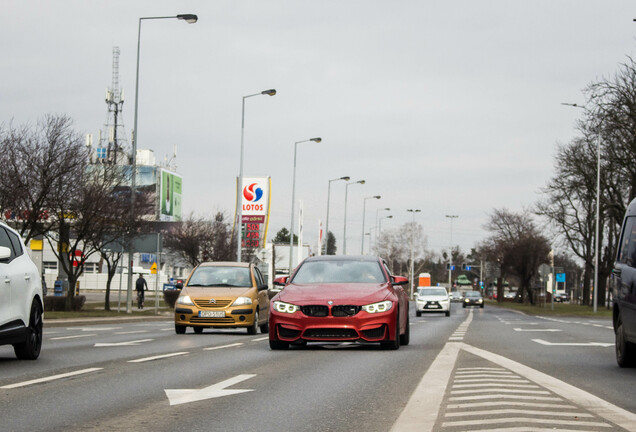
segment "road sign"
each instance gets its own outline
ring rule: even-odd
[[[150,270],[151,274],[157,274],[157,264],[158,263],[154,262],[151,267]]]
[[[566,281],[566,273],[557,273],[556,276],[556,282],[561,282],[565,283]]]

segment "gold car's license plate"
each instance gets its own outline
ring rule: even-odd
[[[204,318],[224,318],[225,316],[225,312],[223,311],[199,311],[199,317]]]

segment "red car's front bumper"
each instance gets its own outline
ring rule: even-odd
[[[302,311],[297,311],[291,314],[278,312],[270,308],[269,325],[270,341],[292,342],[301,340],[308,341],[351,341],[362,340],[370,342],[381,342],[394,340],[396,320],[395,314],[398,309],[394,307],[390,311],[372,314],[361,310],[352,316],[341,317],[333,316],[331,308],[326,316],[308,316]]]

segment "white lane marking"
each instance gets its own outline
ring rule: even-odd
[[[152,341],[155,339],[143,339],[141,340],[127,341],[123,342],[111,343],[97,343],[93,346],[96,347],[112,347],[131,346],[136,346],[140,344],[140,343]]]
[[[542,415],[546,416],[569,417],[589,418],[593,418],[594,416],[590,414],[579,412],[546,411],[538,410],[510,409],[497,409],[493,410],[465,411],[451,413],[446,413],[444,417],[472,417],[470,416],[489,417],[504,414]]]
[[[594,347],[592,346],[601,347],[609,347],[614,346],[614,343],[589,342],[585,343],[554,343],[539,339],[532,339],[532,341],[543,345],[550,346],[561,346],[584,347]]]
[[[132,360],[127,361],[133,363],[138,363],[156,360],[166,358],[168,358],[181,355],[189,354],[189,352],[175,352],[177,353],[172,353],[168,354],[160,355],[149,357]]]
[[[222,349],[240,346],[245,345],[242,343],[233,343],[235,344],[231,344],[219,346],[204,348],[204,350],[213,350]]]
[[[118,335],[133,334],[142,333],[146,333],[149,331],[145,330],[138,330],[136,331],[132,331],[120,332],[116,332],[113,334]]]
[[[447,400],[452,401],[460,401],[483,400],[510,399],[527,400],[555,401],[564,402],[561,398],[557,397],[547,396],[523,395],[509,394],[492,394],[490,395],[467,396],[451,397]]]
[[[488,367],[461,367],[456,369],[458,372],[471,371],[502,371],[507,373],[511,373],[502,368]]]
[[[514,328],[514,331],[521,332],[560,332],[563,330],[559,329],[530,329]]]
[[[13,384],[7,385],[0,387],[0,389],[11,389],[28,386],[30,385],[47,382],[68,377],[95,372],[104,368],[89,368],[72,372],[50,376],[48,377],[31,380]]]
[[[568,401],[584,408],[603,418],[609,422],[620,426],[627,430],[636,430],[636,414],[627,411],[585,391],[564,382],[558,379],[533,369],[507,358],[466,344],[462,344],[462,349],[504,367],[557,394]]]
[[[221,397],[236,394],[253,391],[253,389],[226,389],[226,388],[256,376],[255,374],[243,374],[201,389],[166,389],[164,390],[171,406],[186,403]]]
[[[578,420],[572,420],[544,419],[540,419],[528,417],[520,417],[516,418],[510,418],[492,419],[460,421],[442,422],[442,427],[474,426],[481,425],[487,425],[511,423],[522,423],[545,424],[564,426],[600,427],[612,427],[610,424],[598,422],[589,422]]]
[[[479,378],[471,379],[457,379],[457,376],[453,382],[458,384],[471,383],[483,383],[482,385],[489,383],[495,384],[500,383],[515,383],[520,384],[525,383],[529,383],[529,381],[521,378],[512,377],[508,378],[504,377],[505,378],[496,378],[496,382],[492,379],[483,379]]]
[[[67,328],[67,330],[72,330],[77,331],[77,330],[85,332],[87,331],[91,332],[96,331],[106,331],[119,330],[123,328],[121,327],[69,327],[71,328]]]
[[[563,404],[543,403],[536,403],[524,401],[525,402],[507,401],[505,403],[506,406],[515,406],[530,407],[539,408],[562,409],[576,409],[577,407],[570,405]],[[493,407],[493,402],[489,401],[487,402],[473,402],[457,404],[451,404],[447,405],[447,409],[464,409],[486,407]]]
[[[256,339],[251,339],[252,342],[256,342],[266,340],[270,339],[269,338],[269,336],[264,336],[266,337],[254,338]]]
[[[486,382],[474,384],[459,384],[456,380],[453,385],[453,388],[459,389],[478,388],[491,388],[495,387],[502,388],[506,387],[506,388],[529,389],[537,389],[540,387],[532,384],[512,383],[490,382]]]
[[[81,338],[95,336],[98,334],[84,334],[82,335],[64,336],[51,338],[48,340],[61,340],[72,339]]]
[[[159,331],[174,331],[174,328],[161,328],[163,329],[159,329]]]
[[[544,390],[532,390],[514,389],[510,389],[497,387],[493,387],[485,388],[483,387],[478,389],[464,390],[451,390],[450,394],[455,395],[461,395],[483,393],[490,393],[495,391],[499,394],[505,394],[505,393],[518,395],[525,394],[548,395],[551,393]]]

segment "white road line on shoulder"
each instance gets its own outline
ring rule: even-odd
[[[539,408],[562,409],[577,409],[577,407],[570,405],[565,404],[543,403],[536,403],[524,401],[522,402],[510,401],[506,401],[505,404],[507,406],[517,406]],[[451,404],[447,405],[447,409],[461,409],[463,410],[472,408],[489,407],[493,406],[493,402],[487,401],[489,402],[473,402],[457,404]]]
[[[215,350],[228,348],[241,346],[245,344],[242,343],[233,343],[235,344],[231,344],[219,346],[204,348],[204,350]]]
[[[526,417],[519,417],[517,418],[485,419],[481,420],[456,421],[446,422],[442,423],[442,427],[452,427],[488,425],[498,424],[515,423],[549,424],[551,425],[568,426],[595,427],[604,427],[608,428],[613,426],[609,424],[598,422],[588,422],[577,420],[573,420],[541,419]]]
[[[451,397],[447,400],[452,401],[462,401],[481,400],[510,399],[525,400],[548,401],[557,401],[564,402],[560,397],[547,396],[525,395],[509,394],[492,394],[488,395],[466,396]]]
[[[509,389],[497,387],[482,388],[477,389],[465,390],[452,390],[449,394],[456,395],[469,394],[486,393],[497,392],[497,396],[498,395],[506,393],[511,394],[524,394],[545,395],[549,395],[550,392],[542,390],[531,390],[513,389]]]
[[[168,358],[181,355],[189,354],[189,352],[175,352],[177,353],[172,353],[168,354],[160,355],[149,357],[132,360],[127,361],[133,363],[138,363],[156,360],[166,358]]]
[[[468,411],[464,411],[452,413],[446,413],[444,417],[468,417],[477,416],[485,418],[505,414],[518,414],[536,416],[544,415],[545,416],[592,418],[595,416],[587,413],[577,412],[548,411],[538,410],[514,409],[498,409],[490,410]]]
[[[514,328],[514,331],[521,332],[560,332],[563,330],[559,329],[530,329]]]
[[[83,335],[66,336],[50,338],[49,340],[59,340],[72,339],[81,338],[95,336],[98,334],[81,334]]]
[[[484,385],[490,383],[495,384],[500,383],[523,384],[529,383],[529,381],[521,378],[515,377],[509,377],[511,378],[505,377],[501,378],[497,377],[496,381],[492,379],[484,379],[480,378],[470,379],[462,379],[465,377],[459,377],[459,380],[457,376],[453,382],[457,384],[478,383],[483,383],[480,385]]]
[[[146,333],[149,331],[145,330],[137,330],[135,331],[117,332],[113,333],[116,335],[134,334],[139,333]]]
[[[102,368],[89,368],[72,372],[50,376],[48,377],[31,380],[13,384],[7,385],[0,387],[0,389],[11,389],[28,386],[30,385],[47,382],[55,380],[93,372],[104,369]]]
[[[636,414],[627,411],[585,391],[541,372],[502,356],[466,344],[462,344],[462,349],[508,369],[555,393],[568,401],[584,408],[592,412],[602,418],[627,430],[636,430]]]
[[[494,387],[507,388],[530,389],[536,389],[540,387],[533,384],[513,383],[489,382],[478,383],[474,384],[460,384],[456,380],[453,385],[454,390],[455,389],[480,388],[490,388]]]
[[[533,342],[544,345],[549,346],[558,346],[581,347],[612,347],[616,344],[612,343],[591,342],[579,343],[556,343],[550,342],[540,339],[532,339]]]
[[[251,339],[251,342],[256,342],[266,340],[270,339],[269,338],[269,336],[264,336],[266,337],[254,338],[256,339]]]

